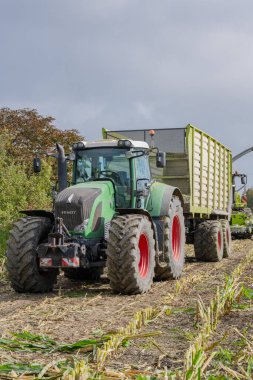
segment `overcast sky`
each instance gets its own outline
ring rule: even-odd
[[[1,45],[0,78],[0,106],[14,108],[36,108],[40,114],[54,116],[57,128],[76,128],[88,139],[100,138],[102,127],[113,129],[184,127],[189,122],[210,134],[232,149],[234,154],[253,145],[253,0],[58,0],[0,0],[0,31]],[[235,168],[249,173],[249,184],[253,186],[253,153],[238,162]]]

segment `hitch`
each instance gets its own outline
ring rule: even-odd
[[[49,233],[48,238],[48,243],[43,243],[38,246],[37,250],[39,261],[39,265],[42,269],[51,268],[80,267],[80,244],[72,242],[68,243],[67,241],[65,244],[65,236],[71,237],[71,235],[66,227],[63,222],[63,218],[57,218],[55,221],[55,232]],[[84,249],[86,247],[82,247],[82,255],[85,254]]]

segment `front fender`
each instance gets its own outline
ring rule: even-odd
[[[40,210],[21,210],[19,212],[28,216],[34,217],[38,216],[39,217],[45,217],[50,219],[52,223],[54,222],[55,218],[55,216],[53,212],[52,211]]]

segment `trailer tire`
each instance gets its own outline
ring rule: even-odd
[[[38,244],[46,238],[51,228],[51,222],[49,218],[41,217],[27,217],[21,219],[14,224],[7,244],[6,263],[8,273],[11,285],[16,292],[23,293],[27,292],[34,293],[40,293],[52,291],[54,283],[56,282],[58,271],[53,269],[46,271],[40,271],[39,268],[36,250]]]
[[[230,226],[228,220],[221,220],[221,222],[223,233],[223,242],[224,246],[223,253],[223,257],[226,258],[230,257],[232,253],[232,242]]]
[[[155,247],[154,234],[151,223],[146,215],[128,214],[126,215],[118,216],[112,220],[109,235],[107,253],[107,257],[108,277],[110,281],[111,288],[116,292],[124,294],[136,294],[143,293],[149,290],[153,282],[155,261]]]
[[[155,270],[155,276],[156,280],[164,280],[174,278],[178,278],[181,276],[183,269],[185,257],[184,255],[185,235],[185,227],[184,222],[183,209],[179,197],[173,196],[170,203],[169,214],[164,220],[164,227],[163,250],[163,256],[162,260],[157,260]]]
[[[103,271],[103,269],[101,268],[88,268],[90,269],[84,268],[79,268],[73,269],[75,268],[71,268],[69,269],[63,269],[64,275],[67,278],[74,281],[98,281]]]
[[[223,246],[224,246],[222,225],[221,225],[220,221],[216,220],[210,220],[199,223],[196,229],[194,236],[194,244],[195,256],[198,261],[202,261],[213,262],[221,261],[223,257]]]

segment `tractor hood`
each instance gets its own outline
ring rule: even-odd
[[[81,183],[65,189],[57,195],[55,203],[55,216],[62,218],[65,225],[71,233],[81,235],[86,238],[91,238],[104,237],[105,233],[105,229],[108,230],[108,224],[112,218],[115,212],[114,188],[111,181],[93,181],[91,182]]]

